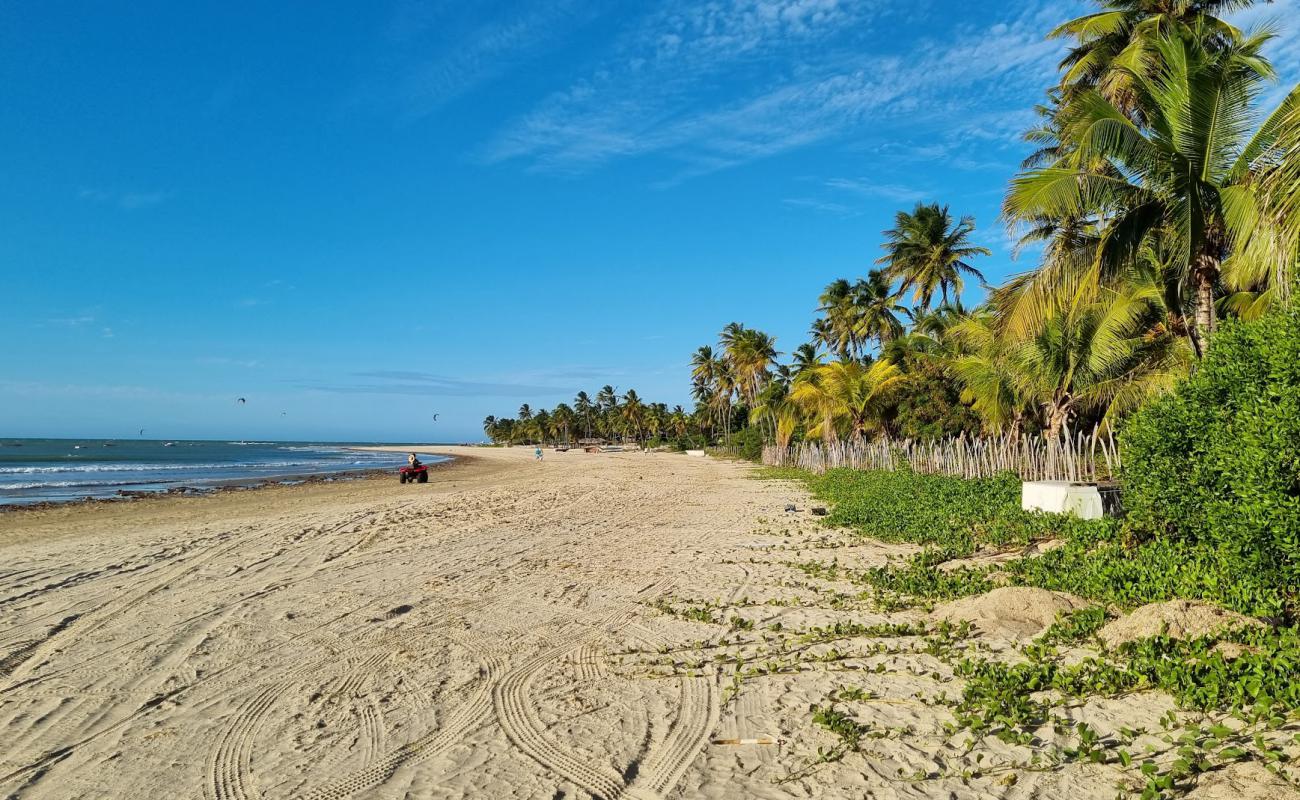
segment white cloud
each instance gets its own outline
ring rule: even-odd
[[[483,24],[478,4],[403,2],[390,23],[378,73],[357,91],[356,100],[377,98],[400,105],[407,117],[425,116],[444,104],[508,72],[513,67],[561,43],[569,32],[594,17],[597,11],[577,0],[547,0],[530,4],[518,12],[495,17]]]
[[[824,183],[828,188],[869,196],[879,197],[899,202],[918,202],[926,199],[931,193],[916,188],[897,184],[875,182],[867,178],[850,179],[842,178],[831,178]]]
[[[857,216],[859,214],[854,209],[844,204],[819,200],[812,198],[788,198],[783,201],[786,205],[830,214],[843,217]]]
[[[1059,3],[1037,3],[988,27],[958,30],[944,39],[921,43],[904,57],[864,51],[862,34],[886,10],[874,3],[731,0],[673,7],[678,10],[654,15],[597,70],[550,97],[506,129],[485,149],[487,161],[519,159],[538,169],[577,173],[620,158],[662,153],[681,163],[681,170],[659,185],[771,156],[833,138],[900,128],[929,128],[942,137],[979,138],[1011,143],[1028,120],[1024,112],[1053,77],[1063,44],[1045,40],[1046,25],[1038,17],[1050,5],[1057,20],[1067,13]],[[738,98],[722,90],[738,86],[746,90]],[[988,166],[968,158],[964,169]],[[964,120],[958,131],[946,127],[953,119]]]
[[[78,190],[78,197],[87,202],[112,205],[127,211],[133,211],[162,203],[170,198],[171,192],[153,191],[141,192],[137,191],[117,192],[90,187],[83,187]]]

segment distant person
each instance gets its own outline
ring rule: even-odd
[[[536,446],[534,451],[535,461],[543,461],[543,452],[540,446]]]

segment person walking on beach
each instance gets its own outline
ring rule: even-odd
[[[540,446],[536,446],[534,452],[535,460],[539,462],[543,460],[543,452]]]

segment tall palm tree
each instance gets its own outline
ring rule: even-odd
[[[792,354],[792,367],[796,376],[807,370],[822,365],[822,356],[813,344],[805,343],[796,348]]]
[[[1198,353],[1203,353],[1216,324],[1215,298],[1224,259],[1234,241],[1249,241],[1267,221],[1259,215],[1258,174],[1275,159],[1274,143],[1295,113],[1296,91],[1251,135],[1252,105],[1263,79],[1273,73],[1259,50],[1271,36],[1265,32],[1212,52],[1182,37],[1162,37],[1153,45],[1161,56],[1153,74],[1129,71],[1145,123],[1138,124],[1097,90],[1083,90],[1062,112],[1065,135],[1076,145],[1072,152],[1055,165],[1027,170],[1014,178],[1003,208],[1008,219],[1074,218],[1097,213],[1098,236],[1089,280],[1095,285],[1110,278],[1135,259],[1144,247],[1162,248],[1177,255],[1182,283],[1195,293],[1193,341]]]
[[[1134,74],[1150,74],[1158,68],[1160,58],[1157,42],[1166,37],[1195,38],[1200,46],[1213,52],[1240,40],[1242,33],[1218,15],[1254,5],[1253,0],[1100,0],[1101,11],[1068,21],[1050,32],[1049,38],[1069,38],[1075,41],[1060,65],[1062,73],[1061,86],[1067,97],[1089,90],[1096,90],[1131,116],[1140,115],[1142,110],[1133,78]]]
[[[574,404],[574,409],[576,413],[582,420],[584,424],[586,437],[590,438],[592,434],[592,418],[594,406],[587,392],[583,391],[579,391],[575,397]]]
[[[907,311],[898,301],[898,296],[893,292],[890,281],[883,270],[870,270],[865,280],[861,279],[855,283],[853,293],[853,328],[859,343],[875,339],[882,349],[893,339],[902,334],[904,327],[898,316]]]
[[[750,410],[756,405],[758,397],[771,377],[770,367],[774,364],[778,355],[775,346],[775,338],[761,331],[737,326],[723,331],[723,341],[725,348],[725,357],[729,371],[735,382],[735,388]]]
[[[493,415],[488,415],[483,422],[483,431],[491,440],[495,441],[497,438],[497,424],[498,426],[497,418]]]
[[[819,310],[823,316],[814,325],[813,333],[817,339],[842,358],[846,358],[857,351],[857,336],[853,310],[853,287],[846,279],[837,279],[826,286],[819,298]]]
[[[887,253],[876,262],[887,266],[883,274],[889,279],[900,281],[899,295],[912,290],[914,300],[921,309],[928,309],[937,291],[945,304],[951,294],[958,295],[964,286],[963,275],[971,275],[984,284],[984,276],[968,262],[974,257],[992,255],[988,248],[970,244],[970,236],[975,228],[973,217],[965,216],[955,223],[947,206],[920,203],[912,212],[897,212],[894,228],[884,231],[887,241],[883,246]]]
[[[553,437],[555,433],[552,419],[550,413],[544,409],[536,411],[532,420],[532,427],[539,442],[545,444]]]
[[[562,437],[562,441],[567,444],[572,441],[571,432],[577,417],[573,409],[565,403],[560,403],[553,409],[551,416],[557,437]]]
[[[630,389],[624,395],[621,410],[621,417],[635,433],[639,443],[645,440],[643,435],[646,419],[647,409],[635,390]]]

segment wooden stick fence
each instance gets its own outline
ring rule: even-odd
[[[1015,473],[1023,480],[1056,480],[1096,483],[1117,480],[1120,467],[1120,454],[1113,434],[1095,430],[1088,434],[1067,432],[1056,438],[1043,436],[961,437],[932,441],[894,440],[823,442],[805,442],[786,448],[770,445],[764,448],[762,463],[773,466],[792,466],[819,473],[836,468],[871,470],[893,470],[905,465],[916,472],[968,478],[988,478],[1007,472]]]

